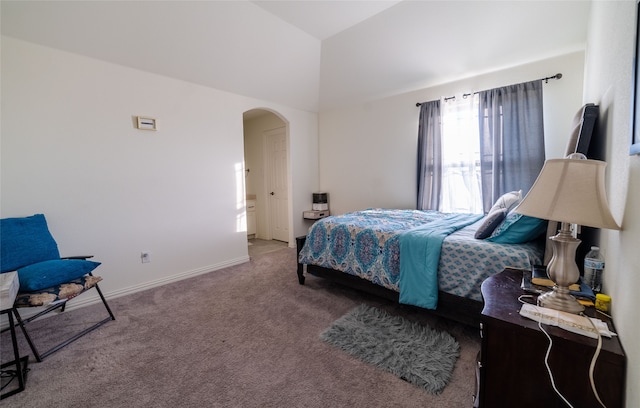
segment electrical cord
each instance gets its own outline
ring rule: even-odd
[[[518,297],[518,301],[524,304],[526,303],[535,305],[536,303],[535,298],[536,300],[536,296],[532,295],[530,295],[524,294],[526,295],[521,295]],[[530,302],[524,301],[526,300],[524,299],[528,299],[533,300]]]
[[[553,340],[547,332],[542,326],[541,321],[538,321],[538,326],[540,330],[544,333],[547,338],[549,342],[544,361],[551,383],[552,387],[556,393],[565,403],[568,407],[573,408],[573,406],[564,396],[557,388],[555,382],[554,377],[548,362],[549,357],[553,344]],[[535,300],[533,295],[522,295],[517,298],[522,303],[529,303],[524,300],[525,298]]]
[[[583,313],[579,313],[586,317],[597,334],[598,335],[597,339],[598,343],[590,364],[589,373],[590,384],[593,392],[597,400],[603,408],[607,408],[601,399],[596,388],[594,377],[595,366],[601,350],[602,348],[602,336],[597,328],[591,319]],[[538,321],[538,327],[546,336],[549,342],[544,361],[553,388],[556,393],[565,403],[568,407],[573,408],[573,406],[556,387],[554,377],[548,362],[548,360],[553,344],[552,338],[542,326],[542,322]],[[525,298],[530,299],[535,296],[530,295],[522,295],[517,298],[522,303],[530,303],[525,301]],[[600,312],[609,317],[611,317],[605,313]]]
[[[590,381],[593,393],[600,404],[603,408],[606,408],[606,406],[601,399],[597,391],[594,379],[594,372],[596,363],[602,347],[602,337],[599,331],[596,327],[592,320],[589,317],[589,321],[597,333],[598,335],[598,343],[593,357],[590,365],[589,374]]]
[[[549,365],[548,360],[553,344],[552,338],[550,336],[547,332],[542,326],[542,322],[538,322],[538,327],[545,335],[549,339],[549,344],[545,356],[545,360],[544,360],[551,383],[552,386],[557,395],[563,400],[568,407],[573,408],[573,406],[556,387],[553,374]]]
[[[612,316],[600,310],[596,309],[596,313],[597,312],[605,316],[610,319],[612,319]]]

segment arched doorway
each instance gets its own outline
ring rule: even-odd
[[[253,109],[243,113],[245,176],[245,191],[247,195],[247,215],[248,243],[260,245],[262,251],[281,248],[288,245],[290,225],[289,168],[289,133],[288,124],[281,116],[267,109]],[[250,246],[250,253],[259,250],[255,247]]]

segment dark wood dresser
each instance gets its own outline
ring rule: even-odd
[[[519,316],[521,304],[517,297],[526,293],[520,287],[522,276],[522,270],[508,269],[484,281],[482,288],[484,306],[481,317],[481,348],[478,364],[478,394],[474,405],[483,408],[512,407],[568,407],[553,389],[545,364],[545,355],[550,342],[538,326],[538,322]],[[589,369],[597,344],[597,340],[569,332],[557,327],[542,325],[553,340],[549,363],[557,388],[574,407],[601,407],[590,386]],[[618,337],[605,338],[595,367],[594,378],[598,394],[608,408],[624,407],[626,358]],[[611,320],[598,313],[597,317],[607,322],[611,330],[616,331]],[[585,313],[595,317],[596,310],[591,306]]]

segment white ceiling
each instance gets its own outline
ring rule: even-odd
[[[400,2],[401,0],[390,1],[378,0],[373,1],[369,0],[309,0],[283,1],[257,0],[252,2],[285,21],[301,29],[319,40],[323,40],[332,36],[363,21]]]
[[[322,42],[320,105],[326,107],[383,97],[429,87],[585,49],[590,6],[590,1],[404,1]]]
[[[591,2],[584,0],[443,1],[429,0],[379,1],[303,1],[192,1],[184,0],[162,1],[13,1],[1,0],[1,28],[4,35],[135,68],[305,110],[315,111],[413,90],[584,49]]]

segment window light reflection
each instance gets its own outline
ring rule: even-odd
[[[247,228],[246,212],[245,203],[245,192],[244,167],[244,162],[240,162],[235,164],[236,188],[236,207],[237,211],[236,232],[245,232],[246,234]]]

